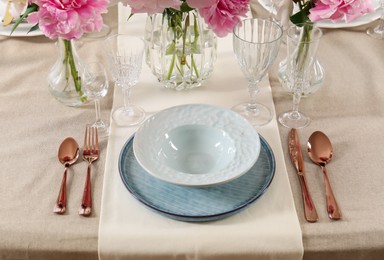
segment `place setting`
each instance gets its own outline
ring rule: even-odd
[[[350,259],[380,259],[384,251],[383,230],[376,228],[383,225],[381,159],[376,146],[384,140],[379,131],[384,123],[380,67],[384,67],[381,35],[383,22],[381,2],[377,0],[343,1],[343,9],[334,1],[298,0],[271,0],[269,4],[277,11],[265,10],[255,1],[222,0],[120,1],[111,9],[109,1],[54,1],[46,0],[18,1],[0,0],[0,28],[2,52],[1,117],[3,128],[1,156],[3,186],[0,233],[9,234],[0,237],[0,256],[9,259],[156,259],[252,259],[275,258],[288,260],[337,258]],[[283,12],[288,23],[279,20]]]
[[[257,131],[242,117],[230,110],[215,106],[198,104],[173,107],[162,111],[152,116],[140,126],[136,133],[124,145],[119,157],[119,169],[122,181],[130,193],[143,204],[156,212],[171,218],[186,221],[207,221],[221,219],[239,212],[249,206],[261,196],[268,188],[273,179],[275,172],[275,160],[272,150],[264,138],[258,135]]]
[[[277,247],[260,241],[268,231],[278,229],[278,240],[289,237],[295,252],[300,252],[300,236],[299,227],[284,163],[281,145],[279,141],[277,123],[267,74],[277,55],[282,34],[280,27],[269,20],[242,19],[244,24],[239,25],[238,36],[217,37],[217,59],[211,72],[201,85],[198,78],[192,87],[187,87],[188,82],[194,80],[195,72],[201,72],[198,60],[192,73],[185,70],[185,78],[173,77],[173,71],[168,81],[161,73],[167,71],[153,63],[161,55],[144,48],[142,69],[137,66],[142,61],[133,58],[135,51],[122,51],[132,49],[124,38],[138,36],[129,33],[129,29],[145,23],[146,17],[140,14],[129,15],[130,9],[124,12],[120,9],[119,14],[123,22],[119,34],[106,40],[104,52],[115,86],[109,142],[106,160],[100,223],[99,253],[108,259],[111,246],[118,248],[118,252],[130,253],[131,249],[123,246],[128,243],[133,247],[143,248],[147,243],[137,243],[152,234],[160,234],[168,227],[167,231],[169,243],[175,243],[181,239],[179,232],[183,230],[186,239],[201,235],[208,244],[212,241],[223,241],[221,234],[239,226],[248,227],[239,231],[241,236],[247,237],[245,230],[261,230],[249,236],[259,241],[260,250]],[[126,122],[114,114],[123,105],[135,105],[145,111],[144,120],[133,112]],[[258,122],[259,104],[265,105],[268,109],[265,117]],[[193,35],[186,37],[185,47],[189,48],[197,41]],[[155,27],[147,20],[145,32],[156,35]],[[159,240],[143,255],[149,254],[163,243]],[[252,100],[242,105],[241,112],[233,108],[243,100]],[[227,90],[230,81],[234,82],[230,97]],[[147,47],[152,38],[148,36],[143,38]],[[163,62],[169,68],[174,66],[166,58]],[[290,229],[284,229],[281,223],[290,223]],[[186,50],[186,64],[191,61]],[[171,88],[172,83],[178,86],[180,90]],[[259,60],[266,61],[260,66],[256,65]],[[175,60],[174,69],[180,68]],[[169,59],[174,55],[169,49]],[[254,33],[254,42],[249,40]],[[222,230],[213,230],[223,225]],[[255,37],[257,29],[261,33]],[[181,246],[187,253],[188,248]],[[229,65],[235,69],[228,70]]]
[[[125,187],[138,201],[149,209],[168,217],[179,220],[193,222],[219,220],[237,213],[248,207],[266,192],[272,181],[275,174],[276,164],[274,154],[266,139],[260,135],[255,128],[269,123],[273,117],[273,111],[255,102],[255,95],[259,92],[257,88],[275,59],[279,48],[282,31],[276,23],[266,20],[245,19],[236,29],[234,51],[241,69],[248,82],[252,100],[229,109],[221,106],[193,102],[192,104],[172,106],[157,112],[145,119],[145,112],[137,106],[132,106],[130,100],[130,89],[139,82],[144,45],[137,37],[121,34],[112,36],[105,40],[106,57],[116,86],[123,91],[124,106],[113,110],[112,116],[114,128],[119,129],[129,126],[137,126],[137,128],[125,142],[119,155],[118,164],[121,179]],[[257,59],[266,60],[262,67],[258,66]],[[254,60],[248,60],[249,53],[253,53]],[[256,37],[258,29],[264,32]],[[247,73],[252,70],[256,73]]]

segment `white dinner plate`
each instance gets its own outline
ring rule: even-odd
[[[19,25],[16,29],[11,35],[11,33],[13,26],[13,24],[6,26],[5,27],[0,24],[0,35],[8,36],[13,37],[26,37],[39,36],[44,34],[38,29],[28,33],[28,32],[32,26],[33,25],[23,22],[19,24]]]
[[[344,21],[342,21],[334,22],[330,20],[326,20],[320,21],[316,23],[319,27],[324,28],[344,28],[355,27],[370,23],[371,22],[380,18],[381,12],[379,7],[380,7],[378,0],[372,0],[373,7],[375,11],[364,15],[348,23]],[[270,0],[259,0],[259,2],[263,7],[265,9],[269,11],[272,7],[273,8]],[[274,8],[272,13],[276,14],[276,10]]]
[[[155,114],[144,122],[137,130],[133,144],[134,152],[137,160],[144,169],[155,177],[167,182],[179,185],[192,186],[208,186],[221,184],[237,178],[248,171],[254,164],[258,157],[260,150],[260,141],[258,133],[252,125],[238,114],[227,108],[205,104],[188,104],[167,108]]]

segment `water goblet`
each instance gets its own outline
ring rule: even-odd
[[[379,23],[377,26],[373,27],[367,29],[367,34],[372,37],[378,39],[384,39],[384,0],[379,0],[380,3],[381,15],[379,22]]]
[[[137,84],[141,72],[144,49],[144,41],[138,37],[122,34],[118,34],[109,37],[104,42],[104,48],[110,67],[112,76],[116,86],[120,87],[122,89],[124,98],[124,106],[117,109],[113,112],[112,116],[116,124],[122,126],[132,126],[140,124],[145,118],[145,113],[143,109],[132,104],[130,100],[131,89]]]
[[[86,64],[85,69],[82,76],[82,81],[84,85],[84,89],[85,93],[89,98],[94,99],[95,103],[96,119],[92,126],[97,127],[99,137],[105,137],[109,135],[109,125],[102,120],[100,114],[101,116],[100,109],[100,99],[106,96],[109,86],[108,79],[106,71],[104,67],[101,63],[96,62],[93,62]]]
[[[256,102],[256,97],[259,90],[259,84],[268,71],[268,70],[273,63],[278,53],[283,32],[281,27],[275,22],[268,19],[245,19],[234,26],[233,35],[233,48],[239,64],[242,71],[249,84],[248,88],[251,98],[250,102],[242,103],[233,107],[232,109],[247,119],[253,126],[261,126],[269,123],[272,119],[272,112],[268,107]]]
[[[280,124],[286,127],[299,129],[308,126],[311,119],[299,111],[299,104],[302,96],[305,95],[305,90],[309,88],[312,72],[312,66],[316,59],[316,54],[320,40],[322,36],[322,30],[310,23],[304,23],[306,24],[292,25],[287,31],[287,78],[286,83],[292,94],[293,98],[293,105],[292,110],[283,113],[279,115],[278,120]]]

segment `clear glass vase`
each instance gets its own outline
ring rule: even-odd
[[[77,53],[74,40],[67,40],[59,38],[57,43],[58,53],[58,58],[47,77],[50,93],[60,102],[68,106],[79,106],[85,104],[88,100],[88,99],[83,90],[81,75],[86,75],[83,72],[85,68],[82,63]]]
[[[145,57],[147,65],[151,68],[152,72],[165,87],[178,90],[189,89],[201,86],[204,80],[208,78],[213,69],[216,58],[217,39],[212,30],[208,28],[204,21],[200,16],[197,11],[193,10],[188,12],[177,11],[172,9],[166,11],[162,14],[156,14],[148,16],[146,24],[145,37],[146,46]]]

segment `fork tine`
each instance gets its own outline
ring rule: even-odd
[[[92,130],[91,133],[91,154],[94,154],[95,152],[95,148],[96,150],[95,145],[95,128],[97,127],[92,127],[91,130]]]
[[[88,152],[90,152],[91,154],[92,150],[92,144],[91,139],[92,141],[91,137],[92,139],[92,127],[88,125],[87,127],[88,129],[88,138],[87,142],[88,148]]]
[[[98,152],[99,150],[98,134],[98,130],[96,126],[95,128],[95,145],[96,143],[95,147],[95,151]]]
[[[88,126],[87,124],[85,131],[84,139],[84,143],[83,150],[86,151],[88,150],[87,145],[88,130]]]

